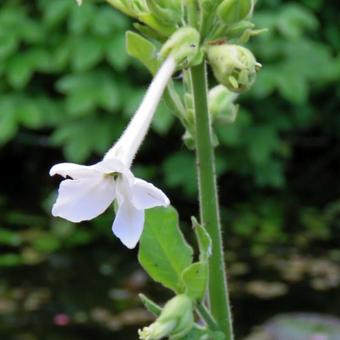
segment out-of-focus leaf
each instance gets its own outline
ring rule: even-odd
[[[17,118],[15,112],[14,103],[11,99],[10,97],[6,98],[2,97],[1,99],[0,97],[0,143],[4,143],[11,139],[15,134],[17,130]]]
[[[74,69],[78,71],[82,71],[87,70],[95,66],[101,59],[103,55],[104,51],[103,44],[101,40],[95,37],[83,36],[85,37],[78,37],[74,42],[73,59],[73,63]]]
[[[3,254],[0,254],[0,267],[10,267],[18,265],[23,263],[23,259],[22,259],[21,255],[14,253],[7,253]]]
[[[192,195],[196,190],[197,185],[195,177],[195,164],[194,157],[191,153],[184,152],[173,153],[170,157],[169,156],[163,165],[165,176],[165,180],[166,184],[172,187],[181,187],[188,195]],[[181,169],[181,171],[178,170]]]

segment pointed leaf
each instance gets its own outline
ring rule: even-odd
[[[182,293],[184,290],[182,279],[182,271],[192,263],[193,250],[186,242],[178,226],[178,215],[175,209],[171,207],[169,208],[159,208],[151,209],[146,212],[146,218],[145,227],[140,242],[138,258],[140,263],[150,276],[156,281],[171,289],[177,293]]]
[[[206,229],[201,226],[193,216],[192,219],[192,223],[195,234],[197,238],[199,247],[200,255],[200,261],[202,262],[206,262],[210,256],[211,254],[212,241]]]
[[[128,31],[126,34],[126,43],[127,51],[129,55],[134,57],[143,63],[148,69],[152,74],[155,74],[158,68],[159,64],[156,53],[157,53],[156,47],[149,41],[140,35],[134,32]]]

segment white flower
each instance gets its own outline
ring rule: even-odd
[[[76,1],[79,7],[80,6],[82,5],[82,0],[76,0]]]
[[[141,105],[133,117],[122,136],[114,146],[108,151],[103,160],[91,166],[87,166],[70,163],[63,163],[53,166],[50,171],[51,176],[58,174],[64,177],[71,177],[62,181],[59,188],[58,197],[52,209],[53,216],[58,216],[73,222],[79,222],[92,219],[103,213],[115,200],[119,207],[112,228],[114,234],[129,248],[135,247],[141,235],[144,224],[144,210],[152,207],[169,205],[169,200],[165,194],[150,183],[135,177],[130,170],[133,159],[147,132],[153,116],[165,88],[176,66],[174,59],[170,56],[163,64],[151,84],[145,96]]]
[[[118,210],[112,228],[114,234],[130,249],[135,247],[141,235],[144,224],[144,210],[158,206],[165,206],[169,205],[169,200],[165,194],[150,183],[135,177],[129,169],[122,162],[117,159],[107,159],[90,166],[86,166],[70,163],[63,163],[53,166],[50,171],[51,176],[58,174],[64,177],[67,176],[73,178],[62,181],[59,188],[59,192],[57,200],[54,205],[52,211],[53,216],[58,216],[73,222],[79,222],[92,219],[101,214],[116,200],[118,204]]]

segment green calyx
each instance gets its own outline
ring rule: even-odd
[[[160,315],[155,322],[148,327],[146,327],[142,330],[139,331],[139,335],[140,339],[147,340],[156,340],[161,339],[168,336],[172,339],[180,339],[188,333],[192,329],[194,325],[193,308],[192,300],[187,296],[182,294],[176,296],[167,302],[164,307]]]
[[[199,58],[200,54],[200,36],[199,32],[195,29],[191,27],[181,27],[173,34],[170,37],[164,44],[161,49],[159,55],[161,59],[165,59],[171,55],[175,58],[177,64],[181,67],[186,67],[190,65]]]
[[[257,70],[262,66],[256,60],[253,54],[248,49],[238,45],[222,44],[224,45],[216,45],[208,46],[207,50],[208,60],[211,66],[216,79],[231,91],[240,93],[249,89],[255,81]]]

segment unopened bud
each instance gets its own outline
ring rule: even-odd
[[[216,118],[220,118],[224,121],[229,123],[233,123],[236,118],[238,110],[238,106],[234,104],[234,102],[238,96],[238,94],[234,92],[229,91],[227,88],[222,85],[218,85],[211,89],[208,96],[209,111],[211,115],[213,122]]]
[[[139,338],[145,340],[157,340],[169,336],[173,339],[179,339],[186,335],[192,328],[194,324],[193,311],[192,301],[188,296],[184,295],[178,295],[166,303],[160,315],[156,321],[148,327],[146,327],[142,330],[139,330]]]
[[[233,24],[243,20],[251,16],[254,7],[255,1],[253,0],[225,0],[217,7],[217,12],[222,21],[226,24]]]
[[[256,71],[262,66],[256,60],[253,54],[248,49],[238,45],[222,44],[224,45],[217,45],[209,46],[207,50],[209,63],[217,80],[231,91],[240,93],[250,88],[255,81]]]
[[[198,55],[199,51],[200,36],[198,31],[191,27],[182,27],[175,32],[165,43],[162,47],[160,53],[160,57],[165,60],[169,55],[173,55],[178,65],[183,63],[187,65]]]

